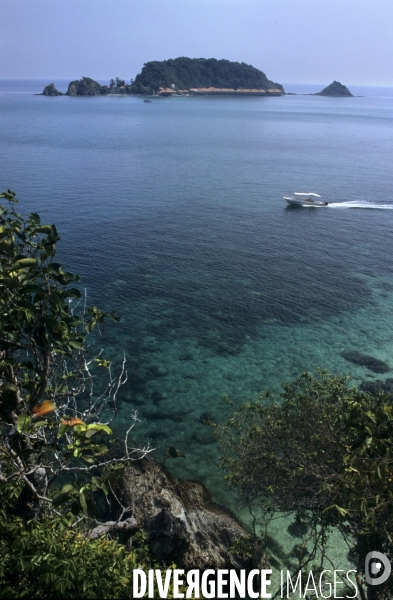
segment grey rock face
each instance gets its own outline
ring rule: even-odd
[[[251,568],[246,561],[231,553],[230,548],[235,541],[247,534],[231,513],[221,506],[213,502],[206,488],[200,483],[178,480],[162,465],[143,460],[132,464],[123,478],[123,506],[133,506],[133,516],[141,527],[149,533],[149,545],[155,556],[168,564],[173,561],[181,568],[214,569],[230,569]]]
[[[72,83],[70,83],[67,91],[66,94],[70,96],[76,96],[77,94],[77,88],[76,84]]]

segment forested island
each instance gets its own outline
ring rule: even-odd
[[[152,61],[144,64],[141,72],[129,83],[118,77],[111,79],[109,85],[103,85],[88,77],[83,77],[79,80],[74,80],[70,82],[66,93],[58,91],[53,83],[46,86],[42,94],[46,96],[95,96],[112,94],[168,96],[181,95],[218,95],[279,96],[286,93],[283,86],[268,79],[264,72],[248,64],[224,60],[181,57],[164,61]],[[313,95],[336,97],[354,97],[346,86],[336,80],[318,93]]]
[[[209,59],[193,59],[185,57],[145,63],[140,73],[128,83],[118,77],[111,80],[108,86],[102,85],[90,78],[86,77],[70,82],[66,95],[71,96],[90,96],[112,94],[158,95],[164,96],[192,94],[251,95],[280,95],[285,93],[282,85],[269,80],[263,72],[253,66],[242,63],[225,60]],[[56,89],[52,82],[43,91],[43,95],[50,96],[64,95]]]
[[[140,74],[136,76],[130,87],[130,93],[147,94],[158,91],[162,88],[171,88],[172,85],[176,90],[207,89],[212,88],[219,89],[226,89],[236,91],[242,89],[268,90],[274,89],[284,93],[282,85],[269,80],[263,72],[252,66],[245,63],[234,62],[226,60],[208,59],[192,59],[185,57],[164,61],[153,61],[145,64]]]

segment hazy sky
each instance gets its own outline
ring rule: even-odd
[[[393,86],[393,0],[0,0],[0,78],[16,78],[71,79],[89,76],[100,80],[118,76],[129,81],[141,70],[144,62],[181,56],[210,58],[214,57],[249,63],[265,72],[268,77],[277,82],[320,83],[327,84],[336,79],[347,85],[356,84]]]

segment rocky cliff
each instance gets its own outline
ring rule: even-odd
[[[228,510],[212,501],[207,489],[200,483],[189,481],[178,480],[162,465],[143,460],[131,464],[122,481],[122,505],[133,507],[132,515],[140,526],[148,532],[150,549],[157,558],[168,564],[175,562],[179,568],[216,569],[229,569],[252,568],[247,561],[234,554],[231,550],[233,543],[248,534]]]

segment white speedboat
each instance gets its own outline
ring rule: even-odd
[[[287,197],[283,197],[289,205],[305,207],[321,207],[329,205],[321,200],[321,196],[315,193],[299,193],[295,192],[293,196]]]

